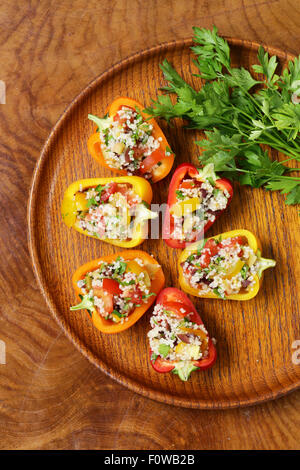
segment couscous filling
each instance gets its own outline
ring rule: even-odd
[[[226,188],[217,187],[216,183],[211,177],[203,181],[193,177],[188,177],[183,180],[176,191],[176,202],[171,206],[170,213],[172,214],[174,227],[172,232],[171,237],[177,240],[188,241],[194,241],[195,235],[204,230],[205,225],[209,222],[213,223],[218,215],[227,207],[228,201],[230,195]]]
[[[134,109],[123,105],[111,121],[109,125],[104,128],[100,129],[100,134],[101,148],[106,164],[112,168],[126,171],[128,175],[138,175],[143,174],[144,177],[151,178],[154,168],[161,163],[157,162],[154,166],[144,167],[144,163],[151,154],[160,148],[162,137],[155,138],[153,135],[153,125],[144,120],[138,109]]]
[[[204,326],[192,322],[189,317],[194,312],[185,312],[185,308],[181,308],[180,317],[173,308],[169,308],[161,304],[157,304],[154,309],[153,314],[150,320],[151,329],[148,334],[152,356],[151,360],[155,360],[159,356],[164,359],[170,361],[196,361],[202,359],[208,355],[208,333]]]
[[[99,238],[126,240],[130,238],[134,221],[134,218],[143,202],[140,196],[134,192],[131,185],[127,183],[120,183],[112,182],[105,185],[101,185],[83,190],[75,194],[75,199],[77,210],[76,223],[78,227],[88,232],[89,235]]]
[[[226,295],[237,294],[243,291],[251,291],[255,282],[255,276],[260,269],[260,259],[249,245],[246,237],[238,236],[222,240],[216,239],[209,239],[198,252],[191,254],[181,265],[186,282],[193,288],[198,290],[201,295],[209,293],[214,293],[219,297],[226,298]]]
[[[91,313],[94,309],[103,317],[116,323],[127,321],[129,316],[135,309],[143,304],[148,302],[149,297],[155,295],[151,290],[151,279],[147,267],[142,259],[126,260],[123,258],[119,257],[111,263],[105,262],[101,262],[99,268],[87,273],[83,279],[79,280],[77,284],[82,293],[82,302],[78,305],[71,308],[71,310],[88,309]]]

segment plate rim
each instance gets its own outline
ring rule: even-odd
[[[97,87],[111,75],[119,72],[136,61],[142,59],[155,53],[167,51],[181,47],[191,46],[193,42],[192,38],[184,38],[161,43],[142,50],[128,56],[114,64],[92,80],[76,95],[61,114],[51,130],[43,146],[35,166],[31,181],[27,209],[27,238],[30,256],[34,274],[38,283],[39,288],[53,317],[73,345],[95,366],[112,379],[132,391],[150,399],[170,405],[194,409],[226,409],[250,406],[279,398],[300,388],[300,380],[283,387],[279,385],[274,389],[259,396],[237,400],[228,399],[219,403],[210,401],[186,398],[179,396],[173,396],[169,394],[147,386],[143,386],[137,381],[112,369],[100,358],[90,351],[87,347],[77,336],[73,336],[65,317],[59,313],[59,309],[55,306],[43,275],[37,248],[37,241],[35,235],[35,222],[34,215],[36,208],[37,191],[42,173],[52,141],[56,138],[64,122],[65,118],[92,89]],[[244,39],[222,36],[232,45],[257,50],[261,44],[270,54],[278,56],[285,60],[294,59],[295,55],[275,47]]]

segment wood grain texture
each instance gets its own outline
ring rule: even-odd
[[[0,414],[1,448],[79,448],[128,449],[133,447],[141,449],[246,448],[254,449],[299,448],[299,391],[281,399],[251,408],[222,411],[207,411],[185,410],[154,402],[130,392],[105,376],[85,359],[65,337],[50,316],[32,273],[26,242],[26,200],[34,165],[50,129],[66,106],[85,85],[115,62],[139,50],[166,41],[190,36],[192,24],[209,27],[216,23],[222,34],[264,42],[294,53],[299,53],[300,10],[298,1],[206,1],[120,2],[72,1],[2,2],[0,11],[1,39],[1,79],[7,83],[7,105],[0,105],[1,133],[0,145],[2,181],[0,194],[2,212],[0,253],[3,261],[0,271],[1,291],[0,339],[7,343],[7,365],[0,365]],[[284,225],[287,212],[283,212],[282,222]]]
[[[204,373],[194,374],[185,384],[172,374],[156,374],[150,365],[146,333],[149,328],[150,310],[130,329],[117,335],[103,335],[93,328],[85,312],[70,312],[69,307],[75,300],[70,278],[77,268],[88,261],[122,250],[71,231],[62,223],[60,209],[63,193],[73,181],[89,177],[110,176],[111,172],[92,161],[87,151],[87,140],[93,128],[87,117],[88,113],[102,116],[111,102],[118,96],[129,96],[148,106],[164,83],[159,66],[165,56],[188,82],[197,69],[193,65],[190,50],[192,40],[179,40],[146,50],[114,66],[89,85],[72,103],[54,128],[43,150],[35,172],[29,204],[29,242],[36,273],[49,306],[56,319],[81,352],[109,375],[138,393],[173,405],[197,408],[224,408],[252,404],[282,395],[300,386],[300,370],[291,360],[291,346],[295,338],[300,337],[299,302],[295,287],[299,273],[297,260],[298,218],[297,207],[292,207],[287,211],[280,194],[236,186],[231,208],[211,228],[209,235],[222,233],[232,229],[245,228],[254,232],[261,240],[264,257],[277,259],[277,268],[266,273],[263,285],[255,299],[248,302],[235,302],[192,298],[212,336],[217,338],[219,358],[216,365]],[[181,123],[172,128],[162,122],[163,130],[176,156],[176,164],[191,161],[196,164],[199,151],[193,142],[201,137],[201,133],[184,130]],[[162,265],[166,278],[166,286],[179,287],[177,266],[180,250],[171,249],[161,240],[148,239],[139,247],[152,255]],[[232,65],[250,69],[257,57],[258,43],[230,39]],[[153,204],[166,202],[171,175],[153,186]],[[270,55],[276,54],[282,68],[291,57],[269,47]],[[201,85],[200,80],[194,77],[193,82],[197,90]],[[277,223],[285,216],[285,224]],[[289,248],[293,246],[293,257]]]

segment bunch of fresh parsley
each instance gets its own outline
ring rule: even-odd
[[[216,26],[212,31],[195,27],[194,32],[195,46],[191,48],[196,56],[194,63],[200,72],[196,75],[205,81],[200,90],[196,90],[183,79],[166,60],[160,66],[168,83],[163,89],[167,94],[160,95],[146,111],[150,116],[163,118],[169,121],[178,117],[188,121],[187,127],[191,129],[204,129],[207,139],[196,142],[204,151],[199,158],[201,164],[214,163],[216,171],[221,172],[230,178],[254,187],[264,187],[269,190],[278,190],[287,195],[286,204],[300,203],[300,177],[288,175],[298,168],[289,168],[284,164],[292,159],[300,161],[300,57],[288,63],[281,76],[276,74],[278,62],[276,56],[270,57],[261,46],[258,51],[259,64],[252,67],[258,79],[255,79],[247,69],[231,67],[229,43],[218,35]],[[288,158],[280,162],[270,158],[268,151],[264,150],[260,145],[266,145],[285,154]],[[172,102],[170,94],[176,94],[176,104]]]

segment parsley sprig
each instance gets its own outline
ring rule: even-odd
[[[195,45],[191,48],[196,57],[194,63],[198,70],[197,76],[206,81],[200,90],[196,90],[184,80],[166,59],[160,66],[169,85],[162,88],[167,93],[159,96],[146,111],[150,116],[163,118],[168,121],[178,117],[182,118],[188,122],[187,127],[191,129],[204,129],[207,139],[196,142],[203,150],[199,158],[201,164],[213,163],[216,171],[221,172],[231,179],[253,187],[263,187],[268,190],[279,190],[286,195],[286,204],[300,203],[300,178],[289,173],[300,169],[287,167],[285,163],[291,160],[300,161],[300,106],[299,102],[300,88],[300,57],[290,62],[281,75],[276,74],[278,62],[276,56],[271,57],[261,46],[258,51],[258,64],[252,67],[255,77],[243,67],[237,68],[231,66],[230,49],[227,41],[219,36],[216,27],[211,30],[194,27],[194,41]],[[288,156],[284,161],[272,160],[262,145],[266,145]],[[174,105],[169,94],[175,94],[177,99]]]

